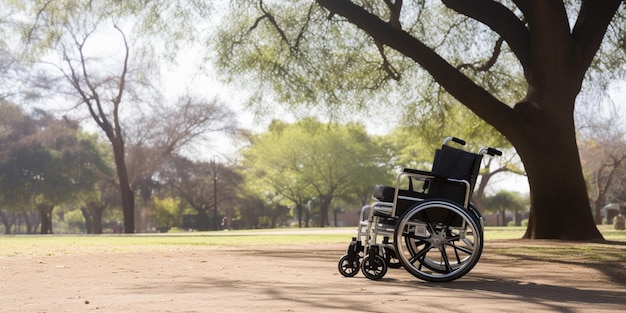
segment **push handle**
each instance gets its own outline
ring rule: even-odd
[[[501,151],[494,148],[488,147],[484,148],[482,148],[479,152],[479,154],[486,154],[492,156],[501,156],[502,154],[502,152]]]
[[[455,137],[448,137],[444,139],[443,144],[444,145],[448,145],[446,144],[450,141],[452,141],[462,146],[463,146],[467,143],[463,140]]]

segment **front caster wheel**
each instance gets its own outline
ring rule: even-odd
[[[382,256],[377,255],[369,256],[371,255],[366,255],[363,260],[361,269],[365,277],[373,280],[377,280],[381,278],[386,274],[387,270],[387,264]]]
[[[346,277],[351,277],[355,276],[358,272],[360,267],[358,258],[353,258],[355,259],[351,261],[349,255],[346,254],[340,258],[338,265],[338,269],[341,274]]]

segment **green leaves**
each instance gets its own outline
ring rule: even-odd
[[[314,119],[305,119],[299,122],[291,124],[275,121],[266,133],[260,134],[252,141],[249,147],[241,151],[245,180],[248,188],[262,194],[268,192],[279,195],[286,203],[296,206],[305,206],[310,199],[315,198],[321,201],[321,213],[322,219],[332,202],[339,205],[338,198],[344,199],[341,208],[364,205],[370,199],[372,187],[377,183],[387,181],[389,169],[389,157],[385,155],[385,150],[370,136],[366,133],[363,126],[358,124],[341,125],[321,123]],[[322,220],[319,224],[324,225],[328,221]]]

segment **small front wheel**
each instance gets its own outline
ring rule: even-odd
[[[338,269],[341,274],[346,277],[352,277],[356,275],[358,273],[360,266],[358,258],[354,258],[351,262],[349,255],[346,254],[340,258],[338,265]]]
[[[379,255],[375,255],[371,256],[370,255],[366,255],[363,260],[361,269],[365,277],[373,280],[377,280],[381,278],[386,274],[387,270],[387,264],[384,258]]]

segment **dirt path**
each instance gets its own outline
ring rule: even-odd
[[[28,256],[0,257],[0,312],[311,312],[607,312],[623,312],[626,308],[626,284],[623,264],[605,267],[572,261],[552,262],[521,259],[491,252],[499,247],[511,247],[508,243],[493,243],[487,246],[479,263],[466,277],[450,283],[436,284],[419,281],[402,269],[392,270],[380,281],[371,281],[360,275],[346,279],[337,272],[337,261],[347,246],[343,244],[258,247],[223,248],[198,246],[177,248],[165,251],[107,252],[36,257]]]

